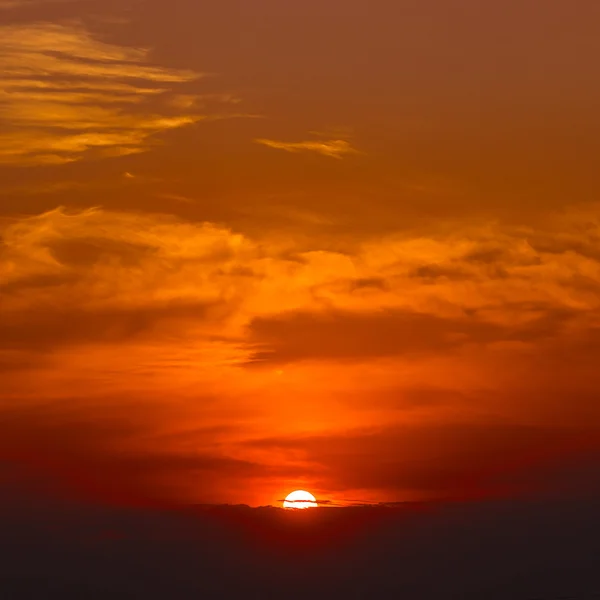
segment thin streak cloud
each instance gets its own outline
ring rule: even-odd
[[[9,10],[23,8],[27,8],[42,4],[59,4],[72,2],[76,2],[79,0],[0,0],[0,10]]]
[[[302,152],[312,152],[333,158],[340,159],[346,155],[359,153],[356,149],[352,147],[350,143],[345,140],[312,141],[294,142],[286,142],[267,139],[256,139],[256,143],[272,148],[282,150],[293,153]]]

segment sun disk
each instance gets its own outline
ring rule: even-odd
[[[315,497],[309,492],[302,490],[296,490],[289,494],[285,499],[282,506],[287,509],[304,509],[318,507]]]

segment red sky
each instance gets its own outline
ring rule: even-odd
[[[383,1],[167,0],[0,0],[0,465],[97,498],[271,504],[299,486],[335,503],[589,490],[597,474],[600,454],[600,230],[599,195],[600,7],[596,2]]]

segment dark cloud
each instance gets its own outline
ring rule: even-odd
[[[425,264],[410,271],[409,276],[415,278],[420,279],[425,283],[438,283],[442,280],[453,281],[457,282],[471,280],[508,279],[515,277],[515,273],[510,271],[513,267],[532,267],[541,265],[543,260],[538,256],[520,252],[515,252],[508,248],[490,247],[483,244],[459,258],[437,263]]]
[[[185,450],[166,450],[164,436],[156,433],[157,418],[151,405],[137,408],[125,399],[102,398],[93,409],[83,401],[75,399],[44,406],[4,409],[0,413],[0,462],[6,467],[34,477],[43,474],[47,485],[57,491],[68,489],[86,497],[144,502],[173,499],[176,495],[169,482],[197,480],[210,491],[227,481],[239,482],[262,477],[281,477],[296,473],[300,469],[283,465],[275,467],[229,456],[221,452],[218,442],[225,429],[218,426],[198,427],[189,432],[183,427],[178,441],[185,441]],[[198,397],[196,402],[210,405],[215,399]],[[200,489],[200,497],[207,491]]]
[[[89,239],[70,240],[66,239],[55,241],[50,245],[51,253],[56,260],[63,265],[76,266],[86,266],[90,267],[102,260],[116,260],[120,264],[127,266],[137,266],[150,255],[157,252],[152,246],[139,243],[132,243],[122,240],[114,240],[103,238],[94,239],[91,235]]]
[[[449,352],[466,344],[486,344],[503,341],[538,341],[557,334],[563,325],[575,315],[571,311],[521,305],[521,311],[533,314],[530,322],[522,325],[504,326],[477,318],[476,314],[467,315],[463,318],[450,318],[401,310],[385,310],[367,313],[331,312],[314,314],[299,312],[255,319],[250,326],[250,339],[264,349],[255,352],[254,361],[261,363],[284,363],[302,360],[358,360],[368,358],[396,356],[417,356],[425,354]]]
[[[558,488],[569,490],[563,483],[564,475],[574,465],[585,462],[588,474],[600,475],[600,463],[593,460],[600,456],[600,430],[487,423],[478,424],[410,425],[309,437],[260,439],[248,442],[249,446],[284,452],[289,451],[299,452],[325,476],[319,483],[326,489],[369,489],[385,490],[400,497],[407,491],[418,491],[426,496],[446,497],[495,493],[510,493]]]
[[[431,282],[435,283],[442,279],[446,279],[452,281],[464,281],[473,278],[473,274],[468,272],[462,267],[458,265],[454,266],[450,264],[443,265],[433,264],[429,264],[418,267],[409,272],[409,276],[414,278],[421,279],[425,282]]]
[[[195,495],[249,482],[310,476],[313,485],[333,491],[364,490],[400,497],[416,492],[423,497],[458,497],[551,490],[567,493],[594,487],[600,473],[600,430],[592,426],[520,425],[489,421],[476,423],[410,424],[311,436],[285,436],[230,443],[225,449],[218,441],[237,430],[231,425],[217,425],[160,433],[158,426],[162,413],[150,405],[136,408],[132,401],[103,398],[94,405],[74,400],[28,408],[4,409],[0,415],[0,459],[23,472],[44,473],[51,485],[94,497],[144,501],[177,497],[171,482],[202,481]],[[250,453],[256,450],[267,451],[267,456],[297,457],[294,461],[282,460],[276,465],[263,463]],[[464,397],[442,395],[442,401],[466,403]],[[198,397],[197,402],[213,406],[217,399]],[[573,411],[581,403],[573,400]],[[416,402],[423,403],[418,390]],[[428,402],[428,391],[421,390]]]
[[[46,289],[60,286],[76,282],[77,276],[71,273],[63,273],[61,274],[51,274],[34,275],[13,281],[7,282],[0,282],[0,293],[5,294],[11,294],[23,292],[32,292],[39,289]]]
[[[394,409],[401,411],[419,409],[427,407],[462,406],[466,405],[469,401],[474,402],[471,394],[449,389],[429,387],[411,387],[392,386],[382,389],[374,389],[369,392],[369,402],[365,404],[363,392],[347,391],[341,398],[346,406],[353,409],[367,411],[375,409]]]
[[[598,231],[591,227],[580,226],[579,231],[569,232],[570,235],[549,235],[542,232],[536,232],[529,241],[534,250],[550,254],[558,254],[573,253],[600,262],[599,237]]]
[[[20,371],[34,368],[40,364],[39,356],[30,352],[21,350],[6,350],[2,349],[0,352],[0,374],[14,374]]]
[[[370,277],[368,278],[360,278],[356,279],[351,282],[351,290],[366,290],[370,289],[381,290],[385,290],[389,289],[389,286],[385,279],[380,277]]]
[[[201,324],[210,318],[216,320],[222,317],[224,307],[214,303],[190,302],[171,302],[156,306],[91,309],[82,309],[50,307],[46,310],[13,314],[11,319],[0,322],[0,349],[43,351],[59,346],[99,342],[108,343],[117,343],[142,338],[148,334],[170,336],[191,323]]]
[[[501,262],[505,262],[510,256],[506,249],[496,248],[480,248],[465,255],[463,258],[466,262],[487,264],[491,264]]]

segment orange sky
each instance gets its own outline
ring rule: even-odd
[[[599,195],[600,9],[597,2],[475,1],[308,0],[301,2],[230,0],[208,3],[191,0],[0,0],[0,465],[96,498],[270,504],[300,486],[333,503],[585,490],[600,463],[600,212]]]

